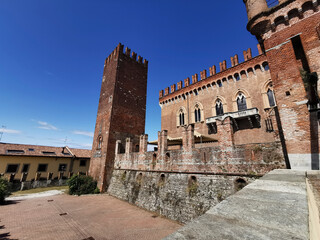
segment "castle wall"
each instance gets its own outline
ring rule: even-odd
[[[319,169],[320,162],[319,149],[319,132],[318,121],[319,99],[319,90],[320,82],[318,79],[320,71],[320,54],[319,27],[320,17],[319,10],[319,1],[295,0],[288,0],[286,1],[280,1],[279,5],[257,15],[255,18],[251,19],[249,15],[248,29],[252,34],[256,35],[265,50],[270,67],[271,77],[274,84],[274,88],[279,110],[279,116],[283,130],[283,140],[285,143],[291,167],[295,169]]]
[[[284,160],[280,142],[274,143],[238,145],[232,147],[216,147],[194,148],[189,151],[184,149],[180,150],[167,150],[162,152],[145,152],[116,154],[114,169],[138,170],[148,171],[150,170],[166,172],[174,171],[181,172],[211,173],[220,174],[225,174],[254,175],[261,176],[274,169],[281,168],[285,168]]]
[[[146,144],[148,139],[147,135],[141,135],[140,140],[140,152],[132,152],[132,139],[126,139],[126,153],[119,153],[120,141],[117,141],[114,170],[108,193],[116,197],[165,216],[171,219],[185,223],[196,217],[200,216],[213,206],[255,179],[274,169],[285,167],[281,144],[277,142],[259,144],[233,145],[231,119],[227,118],[217,126],[225,132],[222,146],[195,148],[194,137],[194,128],[190,125],[183,133],[183,144],[181,150],[168,150],[167,130],[158,133],[158,151],[152,152],[147,152]]]
[[[145,171],[127,170],[118,170],[114,170],[108,193],[120,199],[127,201],[145,209],[156,212],[171,219],[176,220],[180,222],[185,223],[201,215],[218,203],[241,188],[244,180],[248,184],[256,179],[253,177],[245,177],[217,175],[194,174],[182,173],[165,173]]]
[[[315,116],[315,124],[313,124],[312,115],[314,113],[309,113],[307,104],[308,100],[308,94],[305,89],[304,82],[301,78],[300,70],[303,69],[301,61],[296,59],[293,45],[290,39],[295,33],[301,33],[300,37],[303,45],[304,50],[310,64],[310,70],[319,74],[320,66],[319,62],[320,58],[320,44],[318,35],[315,27],[320,21],[320,15],[318,13],[310,17],[278,32],[276,37],[271,36],[265,40],[265,48],[268,50],[284,42],[288,42],[277,49],[273,49],[267,52],[268,57],[272,71],[272,78],[274,82],[275,93],[277,100],[280,104],[279,111],[285,135],[289,158],[293,168],[298,168],[319,169],[319,146],[318,142],[319,130],[317,126],[317,116]],[[312,141],[316,141],[315,146]]]

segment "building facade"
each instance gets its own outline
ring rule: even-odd
[[[226,133],[217,131],[217,121],[223,120],[227,117],[231,117],[233,125],[232,137],[235,145],[257,143],[265,143],[279,141],[278,132],[274,110],[276,106],[273,89],[273,85],[267,60],[265,55],[263,55],[259,46],[258,48],[260,55],[252,58],[251,49],[244,51],[244,57],[246,61],[242,63],[238,63],[238,56],[231,57],[231,67],[227,69],[227,62],[223,61],[220,65],[220,72],[217,74],[215,66],[211,66],[208,77],[206,70],[202,71],[198,79],[198,74],[192,75],[192,81],[188,78],[173,85],[169,88],[160,91],[159,98],[159,103],[161,107],[161,130],[167,130],[169,139],[174,139],[181,138],[184,128],[193,123],[195,131],[198,135],[197,143],[206,142],[206,139],[213,140],[211,144],[206,144],[215,146],[220,144]]]
[[[68,148],[70,147],[56,147],[33,145],[0,143],[0,174],[12,182],[15,181],[26,182],[37,180],[52,180],[60,178],[68,178],[74,174],[86,174],[89,168],[91,150]]]
[[[216,66],[209,68],[209,77],[206,70],[202,71],[199,79],[198,74],[177,83],[159,92],[159,101],[162,111],[161,128],[168,131],[169,138],[175,139],[181,137],[182,128],[190,124],[194,124],[195,130],[205,139],[208,135],[217,140],[217,144],[223,144],[224,133],[216,131],[216,122],[231,116],[233,124],[232,138],[235,144],[261,143],[272,142],[281,140],[285,159],[288,168],[301,169],[319,169],[319,141],[318,114],[319,104],[318,87],[320,36],[319,17],[318,11],[319,1],[272,1],[272,7],[270,1],[261,0],[257,1],[246,0],[246,4],[248,16],[248,30],[257,37],[259,54],[256,58],[251,58],[251,50],[243,51],[245,61],[239,64],[237,55],[231,58],[231,67],[227,68],[226,60],[220,63],[220,72],[216,74]]]

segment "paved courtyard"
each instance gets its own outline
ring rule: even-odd
[[[177,223],[163,218],[154,214],[107,195],[70,196],[65,194],[59,195],[12,201],[8,204],[0,207],[0,239],[6,240],[21,239],[60,239],[67,240],[72,239],[79,240],[86,239],[90,240],[107,239],[161,239],[172,233],[182,226]]]

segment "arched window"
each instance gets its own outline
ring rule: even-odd
[[[269,88],[267,92],[268,99],[270,107],[274,107],[276,105],[275,102],[274,95],[273,91]]]
[[[195,106],[194,114],[195,118],[195,122],[200,122],[201,120],[201,110],[198,104]]]
[[[237,97],[237,103],[238,111],[244,110],[248,109],[247,108],[246,98],[242,92],[240,92]]]
[[[267,62],[264,62],[262,65],[265,71],[268,71],[269,70],[269,66]]]
[[[184,124],[184,112],[183,112],[179,114],[180,122],[180,126],[183,126]]]
[[[98,149],[101,149],[102,143],[102,138],[100,135],[98,138]]]
[[[177,126],[183,126],[187,124],[186,121],[186,111],[182,106],[177,113],[176,118],[176,122]]]
[[[223,105],[220,99],[219,98],[216,102],[215,109],[216,107],[216,114],[217,116],[222,115],[224,114],[223,107]]]

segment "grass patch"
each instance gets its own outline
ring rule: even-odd
[[[37,188],[21,191],[12,192],[12,195],[10,196],[16,196],[28,194],[37,193],[53,190],[68,190],[68,186],[55,186],[53,187],[49,187]]]

